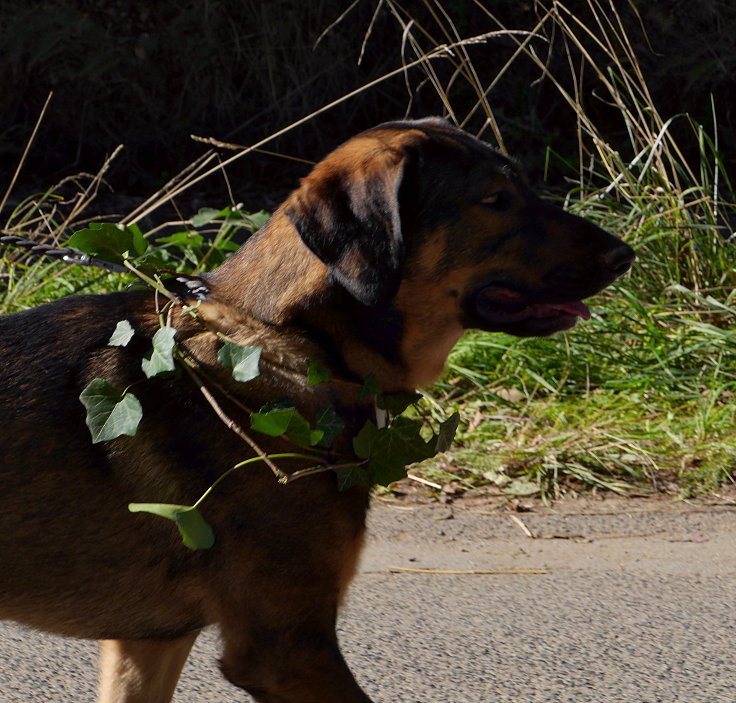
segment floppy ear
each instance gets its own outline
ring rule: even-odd
[[[399,194],[406,158],[404,150],[386,149],[375,150],[366,154],[353,152],[342,158],[335,154],[319,164],[287,201],[286,212],[304,242],[328,267],[332,276],[358,300],[366,306],[391,299],[397,292],[403,271],[404,253],[399,207]]]

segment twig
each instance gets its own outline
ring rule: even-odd
[[[545,569],[510,569],[488,570],[449,570],[429,569],[388,566],[387,569],[392,572],[401,572],[448,575],[529,575],[546,574],[549,572]]]
[[[366,463],[366,461],[329,465],[321,465],[299,470],[291,474],[287,474],[273,463],[271,459],[249,435],[244,431],[241,426],[225,413],[215,399],[212,394],[191,366],[188,359],[182,358],[182,365],[192,378],[197,386],[222,422],[253,449],[261,460],[268,465],[276,477],[279,483],[286,485],[298,479],[317,474],[342,468],[353,467]],[[282,456],[315,460],[319,460],[318,457],[294,454],[286,454]]]
[[[417,482],[439,490],[441,490],[442,486],[436,483],[420,477],[409,473],[407,473],[407,478]]]
[[[356,467],[367,463],[367,459],[362,461],[345,463],[343,464],[330,464],[322,466],[317,466],[296,471],[291,474],[286,474],[284,478],[280,479],[280,483],[285,484],[291,483],[295,480],[312,475],[344,468]]]
[[[256,411],[251,409],[219,383],[208,376],[207,382],[214,387],[228,400],[245,412],[252,414]],[[185,358],[181,361],[187,361],[194,366],[199,366],[196,358],[183,342],[187,339],[182,339],[177,347],[181,353]],[[225,335],[211,327],[207,321],[200,316],[196,316],[197,321],[203,324],[206,329],[229,342],[229,338]]]
[[[514,521],[521,529],[528,538],[534,539],[535,536],[529,529],[521,519],[514,515],[509,515],[512,521]]]
[[[273,472],[276,477],[280,482],[284,482],[288,481],[288,475],[275,465],[268,456],[255,441],[251,439],[239,425],[223,411],[209,390],[188,363],[181,364],[193,380],[207,401],[224,424],[233,432],[247,443]]]

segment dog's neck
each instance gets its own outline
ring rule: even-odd
[[[207,278],[213,300],[233,307],[241,314],[249,315],[271,326],[318,337],[324,347],[334,349],[333,356],[350,378],[363,379],[372,374],[384,392],[411,390],[431,382],[442,371],[447,355],[459,336],[453,333],[446,340],[413,338],[421,335],[421,330],[413,330],[411,322],[403,320],[394,305],[367,307],[360,304],[331,278],[327,267],[303,242],[285,214],[278,210],[267,225],[244,244],[239,251]]]

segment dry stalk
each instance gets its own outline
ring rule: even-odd
[[[455,575],[544,575],[549,572],[545,569],[507,569],[485,570],[450,570],[432,569],[414,568],[394,566],[387,566],[387,570],[393,572],[400,572],[426,574]]]
[[[54,92],[50,92],[47,97],[43,107],[36,122],[30,137],[27,142],[18,164],[16,168],[9,184],[0,202],[0,211],[1,213],[22,169],[33,142],[37,134]]]

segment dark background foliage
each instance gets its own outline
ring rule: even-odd
[[[154,3],[132,3],[121,0],[0,0],[0,190],[15,168],[49,91],[55,93],[22,173],[20,192],[47,185],[75,171],[94,171],[119,143],[126,145],[109,176],[116,190],[131,194],[147,195],[208,147],[189,138],[193,134],[249,145],[402,64],[402,28],[386,2],[361,0],[317,42],[319,36],[351,6],[350,0],[164,0]],[[711,100],[713,95],[721,153],[732,160],[735,149],[736,4],[728,0],[622,2],[614,4],[634,47],[656,105],[664,117],[686,112],[713,134],[715,128]],[[547,77],[530,60],[520,56],[488,97],[507,146],[540,176],[546,147],[571,156],[577,151],[574,114]],[[313,119],[267,147],[291,155],[314,160],[355,131],[388,119],[444,113],[443,103],[421,69],[415,68],[364,92]],[[507,28],[530,30],[553,1],[445,0],[442,5],[463,38],[499,29],[485,7]],[[570,87],[574,76],[583,84],[587,112],[605,127],[607,139],[628,149],[619,111],[609,109],[604,98],[595,94],[590,70],[578,71],[579,62],[552,30],[538,49],[554,75]],[[280,196],[307,167],[263,154],[250,154],[232,170],[236,198],[258,206],[258,198]],[[446,40],[436,3],[409,0],[394,4],[394,13],[415,19],[412,31],[426,49]],[[497,37],[467,48],[483,85],[488,85],[517,47],[509,37]],[[467,82],[455,79],[451,60],[431,62],[459,114],[468,115],[477,98]],[[591,12],[585,0],[570,0],[564,4],[584,18]],[[478,109],[466,126],[474,132],[484,126],[484,114]],[[549,174],[557,183],[566,174],[561,166]],[[222,181],[204,187],[222,189]]]

